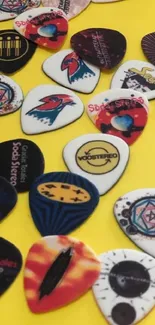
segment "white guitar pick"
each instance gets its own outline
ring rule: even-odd
[[[68,167],[70,171],[78,174],[86,178],[92,182],[97,188],[100,194],[101,195],[105,193],[116,183],[123,173],[127,164],[129,157],[129,148],[127,144],[121,139],[117,137],[109,135],[97,134],[88,134],[79,137],[73,140],[67,144],[63,151],[63,155],[65,162]]]
[[[24,98],[23,97],[23,93],[19,85],[12,79],[4,75],[0,75],[0,116],[9,114],[14,112],[20,108],[22,104]]]
[[[155,98],[155,66],[148,62],[136,60],[126,61],[123,65],[121,65],[113,77],[111,84],[111,88],[121,88],[132,89],[140,92],[144,94],[149,100]]]
[[[43,67],[43,71],[51,78],[58,83],[68,88],[81,92],[85,93],[89,93],[93,91],[98,83],[100,75],[100,69],[87,62],[83,61],[71,48],[67,50],[62,50],[51,56],[44,62]]]
[[[55,130],[71,123],[77,119],[82,115],[84,109],[83,104],[77,95],[76,95],[71,91],[65,88],[57,86],[47,85],[40,85],[30,91],[26,97],[22,107],[21,116],[22,130],[27,134],[36,134],[50,131]]]
[[[0,2],[0,21],[9,20],[14,18],[24,11],[31,9],[29,8],[34,8],[39,6],[40,4],[40,0],[27,0],[21,1],[9,0],[11,1],[6,0],[2,1],[2,0]]]
[[[133,325],[145,317],[151,310],[154,306],[155,300],[155,259],[144,253],[128,249],[121,249],[107,252],[99,256],[102,266],[100,275],[93,287],[93,292],[98,305],[101,311],[110,325]]]
[[[117,221],[119,225],[126,235],[138,246],[146,252],[151,255],[155,257],[155,188],[145,188],[143,189],[139,189],[128,193],[123,196],[117,200],[114,206],[114,213]]]

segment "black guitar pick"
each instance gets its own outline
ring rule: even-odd
[[[0,238],[0,295],[2,295],[10,286],[14,281],[21,269],[22,265],[22,256],[18,248],[8,241],[1,237]]]
[[[5,178],[1,177],[0,178],[0,221],[3,220],[14,207],[16,205],[17,199],[17,193],[15,189]]]
[[[0,71],[4,73],[14,73],[25,65],[33,55],[37,47],[37,45],[30,41],[29,41],[22,36],[16,31],[12,29],[7,29],[9,30],[1,30],[0,33]]]

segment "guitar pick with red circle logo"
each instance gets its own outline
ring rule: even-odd
[[[101,267],[100,263],[95,254],[89,247],[79,240],[66,236],[47,236],[35,243],[31,248],[28,254],[25,265],[24,284],[26,298],[29,307],[33,313],[40,313],[49,311],[63,306],[75,300],[88,291],[97,279],[99,275]]]
[[[149,106],[147,98],[141,93],[130,89],[112,89],[99,94],[93,97],[90,101],[87,106],[87,111],[88,115],[99,130],[103,133],[116,136],[121,138],[129,145],[135,142],[142,132],[147,122],[148,114],[148,106]]]
[[[32,9],[27,11],[18,16],[14,21],[14,28],[22,35],[26,38],[41,46],[49,48],[54,50],[60,48],[63,44],[67,34],[68,30],[68,22],[66,17],[63,11],[59,9],[49,7],[47,8],[38,8]]]
[[[58,8],[64,11],[68,19],[70,19],[78,15],[79,14],[90,4],[91,0],[55,0],[42,0],[42,2],[43,6],[48,7],[53,7]]]
[[[120,63],[124,56],[126,51],[126,40],[123,34],[117,31],[103,28],[91,28],[79,32],[75,34],[71,37],[71,46],[78,55],[83,59],[101,68],[105,69],[109,69],[113,68]]]

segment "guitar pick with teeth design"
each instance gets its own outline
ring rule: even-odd
[[[49,236],[43,238],[32,246],[28,254],[25,265],[24,283],[25,293],[28,305],[32,312],[37,313],[46,312],[61,307],[73,301],[78,298],[83,294],[87,292],[99,276],[100,268],[101,268],[100,263],[95,254],[88,246],[76,239],[65,236]]]
[[[106,69],[110,69],[115,67],[123,58],[125,54],[126,50],[126,40],[124,36],[119,32],[115,30],[106,29],[102,28],[90,28],[92,29],[87,29],[79,32],[73,35],[71,39],[71,46],[78,55],[83,59],[101,68]]]
[[[22,130],[27,134],[36,134],[50,131],[55,130],[71,123],[78,119],[83,113],[84,109],[83,104],[78,96],[71,91],[65,88],[57,86],[47,85],[40,85],[30,91],[26,97],[22,107],[21,114]]]
[[[75,174],[66,172],[55,172],[51,173],[45,174],[40,177],[36,179],[31,188],[29,196],[30,207],[31,211],[32,217],[37,228],[42,236],[51,235],[67,234],[72,231],[83,223],[92,213],[96,207],[99,201],[99,194],[97,190],[93,184],[86,179]]]
[[[88,115],[96,126],[102,133],[111,134],[117,136],[121,138],[129,145],[136,141],[141,134],[147,122],[148,114],[148,100],[144,95],[139,92],[129,89],[112,89],[99,94],[93,97],[90,101],[87,106],[87,111]]]
[[[90,4],[91,0],[42,0],[42,2],[43,6],[48,7],[53,7],[58,8],[64,11],[68,19],[70,19],[78,15],[79,14]]]
[[[111,88],[121,88],[132,89],[136,91],[138,91],[144,94],[148,99],[152,99],[155,98],[155,66],[147,62],[136,60],[126,61],[123,65],[121,65],[113,77],[111,84]]]
[[[53,55],[46,60],[43,65],[43,71],[51,78],[58,83],[68,88],[81,92],[85,93],[89,93],[93,91],[98,83],[100,75],[100,70],[96,67],[82,60],[72,49],[60,51]]]
[[[130,192],[119,198],[116,202],[114,206],[114,213],[117,221],[119,225],[126,235],[138,246],[146,252],[151,255],[155,257],[155,244],[154,246],[155,240],[155,188],[143,188],[145,189],[140,189]]]
[[[155,300],[155,275],[154,271],[155,267],[155,259],[144,253],[128,249],[121,249],[107,252],[100,255],[99,258],[102,265],[100,276],[97,280],[93,287],[93,293],[99,307],[109,324],[114,325],[133,325],[145,317],[151,310],[154,306]]]
[[[15,280],[17,276],[21,269],[22,265],[22,257],[20,252],[17,247],[10,242],[1,237],[0,238],[0,295],[2,295],[12,284]]]
[[[14,28],[22,35],[26,38],[41,46],[49,48],[54,50],[60,48],[64,42],[68,31],[68,22],[66,17],[63,11],[55,8],[48,7],[46,8],[37,8],[29,10],[19,15],[14,21]]]
[[[127,144],[122,140],[120,138],[108,135],[96,134],[88,134],[79,137],[73,140],[66,145],[63,151],[63,157],[66,164],[69,170],[78,174],[86,178],[92,182],[97,188],[100,194],[101,195],[107,192],[119,179],[123,173],[126,167],[129,157],[129,148]]]
[[[40,4],[40,0],[17,0],[19,1],[11,0],[1,0],[0,3],[0,21],[12,19],[14,18],[24,11],[31,9],[29,8],[34,8],[39,6]]]

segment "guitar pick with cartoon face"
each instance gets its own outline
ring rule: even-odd
[[[113,77],[111,84],[111,88],[119,88],[134,89],[132,90],[138,91],[144,94],[148,99],[152,99],[155,98],[155,67],[151,64],[147,62],[135,60],[125,62],[122,66],[120,66]]]
[[[4,75],[0,75],[0,116],[6,115],[10,113],[14,112],[20,108],[22,104],[23,100],[23,94],[21,89],[18,84],[17,84],[10,78]]]
[[[5,178],[1,177],[0,178],[0,221],[2,221],[9,213],[14,207],[16,205],[17,199],[17,193],[15,189]]]
[[[91,0],[42,0],[42,2],[43,6],[47,7],[51,7],[58,8],[65,12],[66,15],[68,19],[70,19],[78,15],[79,14],[90,4]]]
[[[17,276],[21,269],[22,265],[22,257],[20,252],[17,247],[10,242],[1,237],[0,238],[0,295],[2,295],[11,285],[15,280]]]
[[[87,111],[88,115],[96,126],[102,133],[111,134],[121,138],[129,145],[135,142],[142,132],[147,122],[148,114],[148,100],[144,95],[139,92],[129,89],[112,89],[99,94],[93,97],[90,101],[87,106]]]
[[[82,114],[84,109],[83,104],[77,95],[76,95],[71,91],[65,88],[57,86],[47,85],[40,85],[29,92],[25,99],[21,112],[21,117],[22,127],[23,131],[27,134],[36,134],[50,131],[55,130],[71,123],[79,118]]]
[[[98,277],[101,268],[100,263],[95,254],[88,246],[76,239],[65,236],[49,236],[43,238],[32,246],[28,254],[25,265],[24,283],[25,293],[28,305],[32,312],[37,313],[46,312],[61,307],[75,300],[88,291]]]
[[[145,55],[150,62],[154,65],[155,65],[155,32],[148,34],[143,37],[141,43],[142,49]]]
[[[7,74],[13,73],[22,68],[31,58],[35,52],[35,51],[37,47],[34,43],[27,40],[19,34],[19,33],[12,29],[8,29],[10,30],[1,30],[0,33],[0,70],[4,73],[9,73]]]
[[[155,275],[154,271],[155,267],[155,259],[144,253],[135,250],[125,249],[119,249],[117,250],[109,251],[100,255],[99,258],[102,266],[100,275],[93,287],[94,296],[99,307],[109,324],[114,325],[131,325],[135,324],[146,316],[154,306],[155,298]]]
[[[31,185],[35,179],[35,178],[39,176],[43,173],[44,169],[44,158],[42,153],[37,145],[33,142],[29,140],[23,139],[16,139],[0,143],[0,152],[2,153],[0,156],[0,175],[8,180],[12,186],[16,188],[17,192],[24,192],[29,190]]]
[[[116,202],[114,206],[114,213],[117,221],[119,225],[126,235],[139,247],[149,254],[155,257],[155,188],[146,188],[140,189],[130,192],[119,198]]]
[[[14,21],[14,28],[22,35],[28,39],[41,46],[49,48],[54,50],[60,48],[63,44],[67,34],[68,30],[68,22],[66,17],[63,11],[55,8],[48,7],[46,8],[37,8],[29,10],[23,13],[17,17]]]
[[[101,195],[107,192],[119,179],[123,173],[126,167],[129,157],[129,147],[124,141],[117,137],[108,135],[98,134],[88,134],[79,137],[73,140],[66,145],[63,151],[63,157],[66,164],[69,170],[86,178],[92,182],[97,188],[100,194]]]
[[[97,190],[93,184],[86,179],[82,177],[72,173],[64,172],[54,172],[52,173],[45,174],[40,177],[36,179],[31,188],[29,196],[30,207],[31,211],[32,217],[37,228],[42,236],[53,235],[63,235],[67,234],[72,231],[83,223],[92,213],[96,207],[98,203],[99,199],[99,194]]]
[[[0,21],[12,19],[14,18],[24,11],[28,10],[31,8],[38,7],[40,4],[40,0],[16,0],[18,1],[12,0],[1,0],[0,3]]]
[[[87,29],[79,32],[73,35],[71,39],[71,46],[78,55],[83,59],[101,68],[106,69],[110,69],[115,67],[123,58],[125,54],[126,50],[126,40],[124,36],[119,32],[115,30],[106,29],[102,28],[90,28],[92,29]]]
[[[97,85],[99,80],[100,74],[100,70],[96,67],[82,60],[71,48],[67,50],[62,50],[51,56],[44,62],[43,67],[43,71],[51,78],[58,83],[68,88],[84,93],[89,93],[93,91]]]

